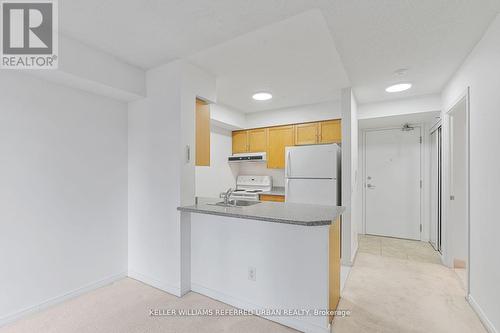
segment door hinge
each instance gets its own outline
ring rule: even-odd
[[[420,180],[420,188],[424,187],[423,186],[423,182],[424,181]]]
[[[423,140],[421,135],[419,138],[420,145],[421,143],[422,145]]]
[[[423,226],[422,228],[422,224],[420,224],[420,232],[422,232]]]

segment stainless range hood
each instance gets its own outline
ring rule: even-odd
[[[266,162],[267,160],[267,153],[265,152],[258,152],[256,153],[246,153],[234,154],[228,158],[228,162],[234,163],[235,162]]]

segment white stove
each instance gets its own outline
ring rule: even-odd
[[[232,194],[231,193],[230,199],[235,199],[257,201],[259,200],[259,194],[267,191],[271,191],[272,187],[272,176],[237,176],[236,188]]]

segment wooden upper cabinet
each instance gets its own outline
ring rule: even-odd
[[[285,167],[285,157],[284,155],[286,146],[337,143],[341,143],[341,119],[325,121],[273,127],[233,131],[232,134],[232,148],[233,154],[253,152],[267,152],[268,156],[267,168],[276,168],[280,169]]]
[[[319,135],[319,123],[307,123],[303,124],[299,124],[295,125],[295,145],[302,145],[317,144]]]
[[[195,166],[210,166],[210,109],[209,104],[196,98],[195,123],[196,132],[195,135],[195,143],[196,145],[195,150],[196,154],[195,159]]]
[[[240,153],[244,153],[248,151],[248,131],[233,131],[232,134],[232,150],[233,154]]]
[[[239,153],[254,152],[267,152],[267,142],[268,128],[260,128],[258,129],[235,131],[232,134],[232,148],[233,154]]]
[[[319,129],[319,143],[341,143],[341,120],[331,120],[329,121],[320,122]]]
[[[257,129],[249,130],[248,133],[248,152],[266,152],[267,150],[267,143],[268,129],[266,128],[260,128],[262,129]]]
[[[294,145],[294,126],[287,126],[273,127],[268,129],[268,157],[267,168],[285,169],[285,147]]]

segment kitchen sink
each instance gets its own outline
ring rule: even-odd
[[[260,203],[260,201],[237,200],[236,200],[229,200],[227,204],[226,203],[222,201],[223,202],[212,203],[208,205],[213,205],[227,207],[243,207],[255,205]]]

